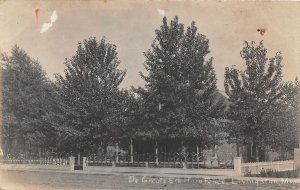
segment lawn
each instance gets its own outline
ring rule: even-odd
[[[263,190],[267,189],[271,190],[294,189],[299,189],[300,185],[296,184],[273,184],[262,182],[259,184],[249,181],[244,182],[240,181],[220,180],[209,180],[205,178],[200,178],[188,177],[184,178],[180,177],[170,177],[166,176],[162,177],[144,176],[135,174],[113,175],[88,174],[72,173],[64,173],[41,171],[43,172],[25,171],[0,171],[0,190],[47,190],[51,189],[64,190],[80,190],[121,189],[181,189],[216,189],[233,190],[237,189],[242,190],[246,190],[250,189],[255,190]]]

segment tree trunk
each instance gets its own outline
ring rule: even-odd
[[[184,161],[186,168],[187,166],[187,160],[186,149],[186,145],[185,147],[184,142],[182,139],[181,143],[183,156],[184,156]]]
[[[251,144],[252,143],[247,143],[246,147],[247,151],[246,158],[246,162],[251,162],[252,160]]]
[[[199,164],[199,147],[197,143],[196,148],[197,160],[197,164]]]
[[[42,148],[38,148],[39,158],[39,162],[41,166],[42,163]]]
[[[115,160],[117,164],[119,161],[118,157],[119,155],[119,147],[117,142],[116,144],[116,149],[115,147],[116,151],[115,149],[116,158],[115,159],[117,160]]]
[[[257,160],[257,145],[256,141],[253,141],[252,148],[252,162],[256,162]]]
[[[238,141],[236,144],[237,157],[240,157],[240,149]]]
[[[156,162],[157,166],[159,161],[158,160],[158,150],[157,141],[155,141],[155,154],[156,158]]]
[[[265,159],[266,155],[265,152],[265,148],[260,146],[258,149],[258,153],[259,161],[261,162],[265,161],[266,157]]]
[[[131,163],[133,163],[133,141],[134,140],[130,139],[130,155]]]
[[[107,153],[107,146],[109,146],[105,143],[103,146],[103,154],[106,155]]]
[[[199,155],[199,147],[197,143],[196,148],[196,154]]]

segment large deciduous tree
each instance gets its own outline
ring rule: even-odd
[[[149,50],[144,53],[146,60],[144,65],[147,73],[141,75],[146,83],[145,88],[136,90],[144,100],[144,125],[147,136],[154,140],[175,139],[180,142],[184,143],[192,139],[199,144],[200,142],[203,147],[216,137],[215,135],[209,135],[219,118],[223,114],[224,106],[222,99],[217,100],[216,96],[217,92],[216,83],[217,79],[212,64],[213,58],[206,58],[209,53],[209,41],[204,35],[197,33],[197,28],[194,21],[185,29],[184,25],[178,22],[177,16],[168,24],[165,16],[161,27],[155,31],[155,38]]]
[[[300,113],[299,110],[300,84],[297,78],[294,82],[288,82],[284,85],[282,94],[283,94],[282,98],[276,102],[276,103],[272,108],[267,114],[270,119],[268,123],[267,122],[265,127],[270,130],[266,130],[266,134],[265,139],[266,143],[272,150],[276,150],[284,155],[287,151],[292,153],[295,147],[298,147],[299,139]]]
[[[228,112],[228,116],[231,121],[231,126],[228,130],[231,140],[233,139],[238,144],[247,144],[247,161],[255,161],[257,157],[261,161],[265,160],[265,155],[266,147],[268,146],[281,145],[273,141],[275,138],[282,137],[288,133],[287,126],[291,126],[286,119],[282,120],[288,113],[288,107],[293,104],[288,104],[288,95],[292,90],[291,86],[285,85],[282,79],[282,57],[280,52],[276,53],[275,57],[267,58],[267,50],[261,41],[257,46],[254,42],[250,43],[246,42],[241,52],[241,56],[245,61],[245,65],[246,67],[244,71],[236,69],[235,67],[225,69],[225,79],[224,83],[225,89],[231,103],[230,108]],[[290,115],[288,120],[294,117]]]
[[[104,38],[99,42],[93,37],[78,43],[76,54],[64,62],[66,67],[64,76],[57,74],[57,80],[58,92],[60,93],[61,109],[62,118],[58,115],[59,122],[57,124],[66,143],[61,144],[67,144],[69,150],[82,152],[85,148],[89,149],[93,147],[97,148],[101,147],[105,148],[109,142],[115,141],[117,132],[121,125],[118,115],[122,112],[123,106],[120,106],[122,102],[122,95],[118,88],[124,77],[126,72],[118,69],[120,62],[117,55],[116,46],[106,42]]]
[[[2,102],[2,108],[3,118],[2,127],[3,125],[2,133],[4,148],[6,154],[12,154],[27,153],[30,151],[37,151],[37,148],[44,148],[48,149],[53,148],[54,144],[55,130],[49,122],[45,118],[52,108],[51,98],[53,91],[53,87],[51,83],[47,78],[38,61],[33,59],[24,51],[17,46],[12,49],[10,57],[6,54],[2,54],[1,58],[2,74],[2,93],[3,97]]]

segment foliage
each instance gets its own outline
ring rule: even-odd
[[[293,149],[298,146],[299,138],[299,128],[300,124],[299,119],[299,107],[300,83],[296,78],[295,82],[287,82],[284,86],[282,90],[283,95],[282,97],[268,114],[268,118],[276,118],[269,121],[266,125],[267,128],[269,128],[269,133],[266,134],[266,143],[274,150],[279,150],[283,152],[290,151],[288,152],[293,152]]]
[[[282,78],[282,56],[279,52],[273,57],[267,58],[267,50],[261,41],[258,45],[246,42],[240,56],[245,60],[245,70],[239,70],[234,67],[225,69],[225,91],[229,98],[229,110],[224,114],[225,107],[224,98],[218,91],[216,85],[217,78],[213,66],[213,58],[208,58],[209,52],[209,41],[204,35],[200,34],[194,21],[186,29],[176,16],[169,24],[164,16],[162,26],[155,31],[155,38],[149,50],[144,53],[146,73],[139,73],[146,83],[145,87],[127,90],[120,90],[119,86],[125,77],[126,71],[118,69],[120,63],[115,45],[109,43],[103,38],[99,41],[95,38],[90,38],[78,43],[77,50],[73,56],[64,62],[66,68],[63,75],[57,73],[55,84],[48,80],[38,61],[28,56],[26,52],[16,46],[12,49],[11,56],[1,54],[1,64],[3,72],[2,94],[3,92],[2,129],[1,134],[3,141],[5,153],[23,152],[37,148],[59,152],[70,151],[77,152],[105,150],[108,144],[119,142],[122,149],[127,149],[129,142],[134,139],[138,143],[149,147],[155,144],[169,146],[166,152],[174,151],[181,143],[190,147],[197,145],[202,149],[213,147],[221,141],[227,132],[229,143],[235,142],[239,145],[252,145],[254,158],[258,149],[260,160],[264,159],[263,153],[266,147],[276,150],[283,151],[292,150],[298,143],[300,121],[299,115],[300,85],[297,79],[293,82],[283,83]]]
[[[56,74],[58,91],[63,105],[61,106],[62,110],[58,119],[57,127],[61,128],[61,135],[66,142],[62,144],[75,145],[71,149],[75,151],[82,151],[85,147],[95,147],[104,146],[108,143],[116,140],[117,133],[122,126],[122,122],[119,114],[123,113],[124,106],[122,106],[123,99],[122,94],[118,87],[125,76],[126,72],[118,69],[120,62],[117,56],[116,46],[106,42],[104,38],[99,42],[93,37],[78,43],[76,54],[70,59],[65,61],[66,69],[64,75]]]
[[[212,134],[216,134],[214,128],[219,121],[218,119],[223,115],[224,107],[223,100],[216,98],[217,91],[216,84],[216,76],[212,64],[213,58],[205,59],[209,51],[209,42],[204,35],[197,33],[197,28],[194,21],[185,31],[184,25],[178,22],[177,16],[168,25],[166,17],[163,17],[163,23],[159,29],[155,31],[156,35],[150,49],[144,53],[146,60],[144,64],[147,74],[140,73],[146,83],[145,88],[139,88],[136,91],[144,101],[144,112],[143,121],[144,131],[149,132],[145,135],[152,139],[166,139],[170,138],[184,140],[193,138],[202,142],[204,146],[209,144],[216,135],[210,136],[210,131],[213,130]]]
[[[253,149],[253,155],[255,160],[257,148],[261,154],[259,156],[259,160],[264,160],[264,155],[263,153],[266,146],[286,146],[273,141],[275,139],[284,139],[291,128],[291,126],[288,122],[288,120],[294,120],[294,116],[288,114],[289,110],[288,107],[294,103],[289,103],[291,86],[289,85],[285,85],[282,79],[282,57],[280,52],[276,53],[275,57],[267,58],[267,50],[261,41],[257,46],[254,42],[251,43],[245,42],[245,45],[241,52],[241,57],[245,60],[246,68],[244,71],[239,70],[233,67],[225,69],[225,79],[224,84],[226,93],[229,97],[230,104],[230,108],[227,114],[232,123],[232,125],[227,129],[230,138],[237,142],[249,144],[252,143]],[[283,116],[288,118],[283,120]]]
[[[299,170],[282,171],[278,171],[270,169],[262,169],[259,174],[255,174],[247,173],[244,175],[247,177],[259,177],[276,178],[298,178],[299,176]]]
[[[24,152],[32,147],[49,148],[54,146],[52,138],[55,137],[55,129],[47,122],[45,118],[50,111],[52,106],[51,101],[51,96],[53,92],[53,87],[50,81],[46,78],[45,73],[42,69],[38,61],[33,59],[27,55],[28,54],[17,46],[12,49],[11,55],[2,54],[1,58],[3,79],[2,83],[3,103],[2,102],[3,108],[3,135],[4,145],[6,153],[12,154],[19,151]]]
[[[277,172],[276,171],[275,176],[280,178],[284,177],[291,178],[299,178],[299,173],[300,171],[298,170],[294,170],[290,171],[282,172]]]

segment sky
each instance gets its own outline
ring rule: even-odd
[[[258,44],[262,39],[270,57],[275,55],[277,51],[281,51],[283,55],[283,73],[285,81],[294,80],[296,76],[300,77],[300,2],[259,2],[207,1],[185,0],[180,1],[130,0],[93,0],[89,1],[69,0],[40,0],[34,1],[0,0],[0,51],[9,53],[12,47],[16,44],[26,51],[31,57],[38,60],[50,79],[54,80],[54,73],[63,73],[65,67],[64,60],[75,54],[78,42],[93,36],[100,40],[104,35],[110,43],[116,44],[121,63],[119,68],[127,70],[127,74],[120,87],[125,88],[143,86],[145,82],[139,77],[139,72],[145,72],[143,64],[145,60],[143,53],[149,49],[154,37],[154,31],[160,27],[164,15],[169,21],[178,15],[180,22],[187,26],[194,20],[199,32],[208,38],[211,52],[206,58],[214,57],[213,63],[218,80],[217,86],[220,90],[224,90],[223,84],[225,67],[235,66],[236,68],[243,69],[245,64],[240,56],[240,52],[243,47],[244,41],[254,41]],[[264,35],[256,30],[265,29]]]

